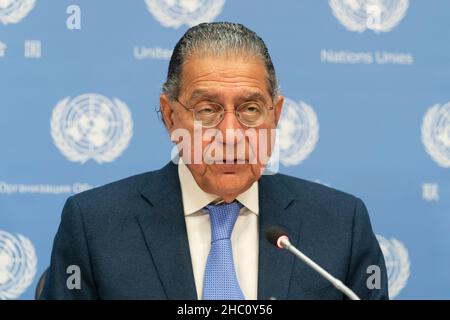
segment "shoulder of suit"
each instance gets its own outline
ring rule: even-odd
[[[117,212],[117,208],[131,207],[138,204],[142,201],[141,192],[146,185],[152,184],[168,178],[167,174],[171,168],[168,165],[164,168],[132,176],[97,187],[72,196],[82,210],[99,212],[108,211],[112,214],[113,212]],[[262,176],[260,182],[263,183],[270,182],[274,187],[283,186],[283,189],[290,193],[295,199],[318,209],[330,209],[339,208],[345,211],[354,210],[357,198],[350,194],[318,183],[295,177],[282,174],[276,174],[274,175]]]
[[[157,179],[161,170],[156,170],[135,175],[109,183],[77,194],[71,197],[73,201],[77,202],[81,209],[86,209],[90,211],[93,209],[105,209],[111,206],[120,206],[129,205],[131,206],[139,200],[141,200],[141,192],[146,185]]]
[[[318,206],[324,208],[338,207],[346,211],[354,209],[357,201],[362,201],[351,194],[322,184],[291,176],[282,174],[276,174],[271,176],[263,176],[263,179],[272,179],[273,182],[284,185],[286,190],[287,190],[293,195],[295,199],[304,203],[308,203],[313,206]]]

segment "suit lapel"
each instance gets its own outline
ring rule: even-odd
[[[179,300],[188,299],[193,300],[197,299],[196,291],[188,240],[182,205],[181,190],[176,166],[171,162],[159,171],[155,172],[149,182],[141,192],[148,205],[136,215],[150,254],[153,260],[164,290],[168,299]],[[292,243],[298,247],[300,229],[302,225],[301,221],[304,216],[311,214],[308,209],[297,200],[294,195],[282,181],[278,175],[261,177],[259,184],[260,219],[259,230],[258,299],[289,299],[289,289],[295,258],[292,254],[276,248],[265,239],[265,232],[270,226],[277,225],[282,227],[288,232]],[[297,268],[301,271],[307,267],[300,264]],[[308,285],[302,288],[307,291]]]
[[[262,176],[259,185],[260,216],[259,237],[259,261],[258,284],[258,299],[268,299],[272,298],[281,299],[287,299],[289,286],[291,278],[294,260],[294,256],[288,252],[276,248],[265,239],[265,233],[268,228],[275,225],[280,226],[289,233],[290,241],[295,245],[299,239],[296,230],[300,230],[299,229],[301,215],[293,194],[280,180],[278,176]]]
[[[181,190],[176,166],[171,162],[155,174],[142,191],[142,195],[148,203],[146,210],[136,214],[141,228],[148,248],[153,260],[168,299],[197,299],[187,234],[182,205]]]

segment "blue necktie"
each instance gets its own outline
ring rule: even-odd
[[[218,205],[209,205],[205,207],[210,216],[211,226],[211,248],[208,257],[205,270],[203,286],[203,300],[243,300],[244,297],[238,282],[234,266],[231,238],[230,239],[233,228],[239,214],[240,209],[242,205],[236,201],[231,203]]]

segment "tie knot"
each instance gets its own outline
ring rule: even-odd
[[[230,239],[233,228],[242,206],[239,202],[235,201],[234,202],[216,205],[209,205],[205,207],[206,211],[209,213],[211,222],[211,241],[214,242],[218,240],[225,239]]]

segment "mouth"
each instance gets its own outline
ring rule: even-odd
[[[240,159],[236,158],[232,160],[231,159],[224,159],[222,163],[225,164],[247,164],[249,161],[247,159],[239,158]],[[226,161],[228,160],[228,162]]]
[[[245,167],[242,166],[249,162],[248,161],[242,160],[234,159],[232,163],[230,160],[227,164],[224,159],[223,163],[217,163],[214,165],[218,170],[219,171],[224,174],[234,174],[240,171]]]

